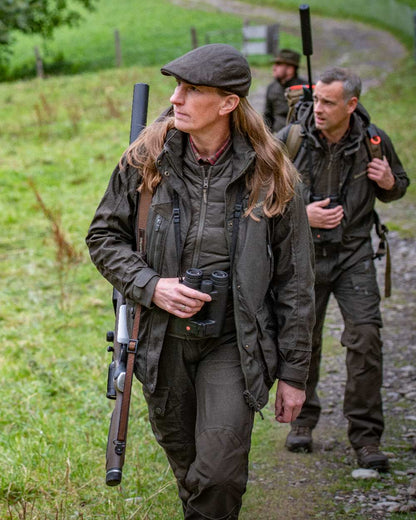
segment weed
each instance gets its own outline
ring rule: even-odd
[[[65,289],[65,282],[67,279],[70,267],[77,264],[81,261],[81,255],[67,239],[61,225],[60,216],[47,207],[42,198],[37,188],[33,179],[29,178],[27,182],[34,194],[41,210],[51,224],[53,237],[56,248],[56,259],[58,270],[58,277],[60,289],[60,305],[62,310],[64,308],[67,296]]]

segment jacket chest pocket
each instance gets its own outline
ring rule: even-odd
[[[156,272],[161,272],[161,268],[165,250],[167,233],[169,228],[171,217],[167,218],[159,213],[155,213],[150,226],[147,227],[147,245],[146,249],[147,255],[147,262]]]

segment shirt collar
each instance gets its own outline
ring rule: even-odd
[[[194,155],[197,162],[202,163],[208,163],[214,165],[218,160],[223,153],[227,150],[230,145],[231,141],[231,136],[229,136],[215,153],[209,157],[204,157],[199,153],[191,136],[189,136],[189,141]]]

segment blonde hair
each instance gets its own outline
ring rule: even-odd
[[[258,203],[262,202],[264,214],[268,217],[272,217],[282,214],[287,204],[294,197],[295,186],[298,181],[298,174],[290,161],[283,151],[283,146],[270,132],[265,125],[261,116],[255,111],[246,98],[241,98],[237,108],[231,113],[231,123],[232,131],[242,134],[249,140],[256,154],[254,174],[245,180],[249,191],[248,207],[245,214],[257,219],[252,213]],[[167,117],[156,121],[144,129],[139,136],[126,151],[120,161],[120,166],[127,164],[138,169],[142,182],[141,186],[145,186],[152,194],[162,178],[156,166],[156,160],[163,148],[168,131],[174,127],[174,117]],[[222,95],[230,94],[223,91],[218,91]]]

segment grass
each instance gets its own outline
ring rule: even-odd
[[[74,73],[115,67],[115,59],[114,30],[118,30],[120,34],[122,60],[123,66],[141,65],[140,66],[161,65],[191,49],[191,28],[195,29],[199,45],[205,44],[207,33],[211,33],[210,42],[215,43],[215,32],[222,42],[229,43],[240,49],[242,42],[242,30],[243,20],[239,16],[211,11],[200,12],[179,7],[166,0],[148,0],[137,2],[132,13],[132,2],[128,0],[99,0],[96,11],[85,13],[81,24],[74,28],[59,28],[55,33],[53,40],[45,42],[38,36],[16,34],[16,42],[12,45],[13,58],[8,68],[3,71],[3,78],[33,77],[35,73],[34,47],[37,46],[41,51],[46,73]],[[284,34],[282,44],[293,45],[298,39]]]
[[[310,0],[304,3],[310,6],[311,16],[318,15],[343,19],[349,19],[358,20],[376,25],[392,32],[400,39],[409,46],[413,45],[414,38],[413,11],[416,10],[416,0],[367,0],[365,3],[360,0],[351,0],[348,2],[341,2],[329,0]],[[278,4],[279,9],[297,10],[302,3],[297,0],[280,0]],[[249,3],[260,5],[267,5],[271,7],[277,7],[275,0],[248,0]]]
[[[175,486],[165,458],[153,439],[139,385],[135,382],[127,457],[121,489],[108,489],[104,483],[104,461],[107,430],[112,406],[105,398],[106,372],[110,357],[106,352],[105,332],[113,327],[110,285],[100,277],[90,262],[84,241],[88,226],[111,172],[128,141],[132,89],[135,81],[150,83],[149,122],[165,108],[173,84],[172,79],[161,77],[159,67],[131,66],[122,69],[91,72],[80,75],[0,84],[1,150],[0,176],[2,188],[0,196],[0,256],[2,267],[0,278],[1,303],[0,386],[3,407],[0,419],[0,517],[10,520],[128,519],[175,520],[180,518]],[[383,88],[366,95],[365,103],[377,124],[388,131],[413,180],[413,185],[401,203],[407,212],[416,201],[415,182],[416,160],[411,151],[416,134],[414,99],[416,84],[415,65],[409,58],[396,74],[389,77]],[[253,439],[252,472],[254,481],[249,489],[243,516],[248,519],[258,515],[268,494],[260,484],[270,451],[282,444],[287,427],[275,427],[270,406],[265,421],[256,421]],[[394,223],[400,233],[415,234],[404,217]],[[61,258],[63,243],[67,243],[75,254]],[[271,488],[280,471],[275,468],[269,477]],[[62,241],[56,239],[53,228],[54,221],[60,231]],[[303,489],[290,491],[300,497]]]

